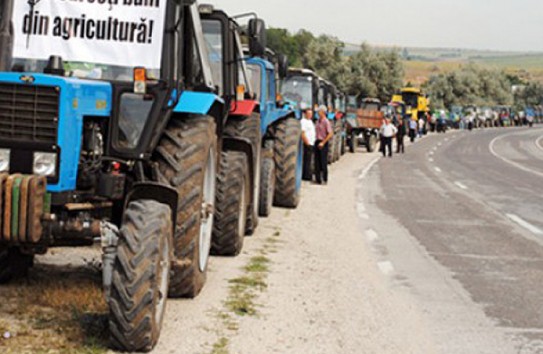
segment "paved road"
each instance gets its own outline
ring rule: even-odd
[[[359,202],[364,204],[372,223],[367,235],[378,256],[381,270],[390,277],[393,285],[408,291],[427,318],[442,353],[543,353],[543,128],[530,128],[495,129],[469,132],[458,132],[428,136],[409,148],[405,156],[383,159],[374,167],[360,187]]]

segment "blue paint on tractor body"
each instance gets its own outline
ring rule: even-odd
[[[59,192],[75,190],[76,186],[78,168],[81,149],[81,139],[83,128],[83,116],[107,117],[111,116],[112,98],[112,87],[108,82],[86,80],[34,73],[13,73],[1,72],[0,77],[0,82],[26,85],[56,87],[60,91],[57,143],[57,147],[60,151],[59,161],[58,182],[54,184],[49,184],[47,190],[51,192]],[[32,82],[26,82],[21,79],[25,77],[33,77]]]
[[[48,184],[47,188],[48,192],[63,192],[76,190],[77,176],[80,157],[83,128],[83,120],[85,116],[102,117],[107,120],[112,114],[112,85],[106,81],[88,80],[50,75],[38,73],[25,73],[4,72],[0,74],[0,82],[26,85],[56,87],[59,91],[59,106],[58,129],[56,147],[60,152],[58,170],[58,182]],[[223,99],[212,93],[208,93],[184,91],[174,109],[176,113],[208,114],[215,102],[224,103]],[[26,82],[21,78],[27,78]],[[31,77],[31,82],[27,79]]]

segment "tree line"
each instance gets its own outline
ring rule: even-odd
[[[403,83],[403,64],[398,50],[376,50],[365,44],[361,46],[359,51],[351,55],[345,55],[345,43],[334,37],[327,35],[315,36],[310,32],[303,30],[293,34],[284,29],[270,28],[268,32],[268,45],[272,50],[285,54],[289,57],[291,66],[307,68],[313,70],[319,75],[333,82],[341,91],[351,95],[360,95],[364,97],[377,97],[383,102],[388,102],[393,94],[399,90]]]
[[[308,68],[332,82],[342,91],[350,95],[379,98],[383,102],[388,102],[394,93],[398,92],[404,84],[404,71],[401,53],[398,49],[375,49],[364,43],[354,54],[346,54],[345,43],[335,37],[327,35],[316,36],[305,30],[292,33],[285,29],[271,28],[268,31],[268,46],[274,51],[285,54],[289,57],[291,66]],[[543,84],[536,82],[530,82],[500,70],[492,69],[472,64],[466,64],[453,71],[432,74],[422,88],[430,97],[434,109],[450,109],[454,106],[465,106],[470,105],[483,106],[512,105],[518,108],[537,105],[543,103]],[[518,89],[512,90],[515,85]]]

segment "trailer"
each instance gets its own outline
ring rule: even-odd
[[[353,153],[357,150],[358,146],[364,145],[368,152],[375,152],[380,135],[379,130],[385,117],[384,113],[381,109],[381,104],[380,100],[373,98],[367,98],[360,100],[355,96],[349,96],[347,103],[347,139],[350,152]]]

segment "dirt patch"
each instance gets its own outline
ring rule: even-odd
[[[94,266],[70,267],[46,264],[37,264],[28,277],[0,287],[0,335],[0,352],[9,353],[41,352],[54,353],[101,353],[107,351],[107,308],[101,286],[101,274]]]

